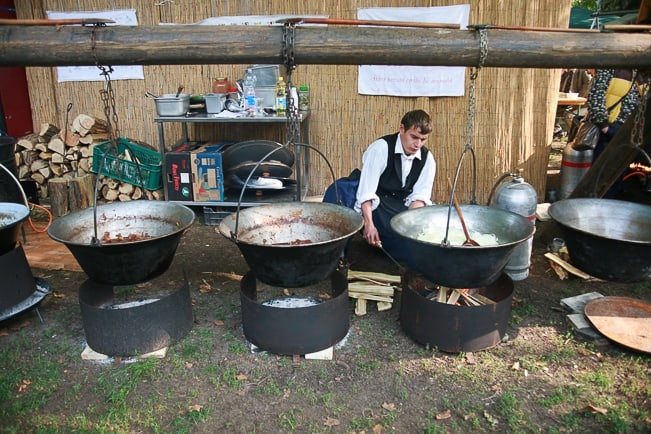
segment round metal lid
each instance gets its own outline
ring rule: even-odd
[[[250,140],[232,144],[223,151],[222,156],[225,171],[244,162],[251,161],[258,162],[265,158],[265,161],[278,161],[290,167],[294,166],[295,158],[293,151],[287,147],[273,141],[265,140]],[[271,151],[275,151],[268,156],[267,156]]]
[[[585,304],[584,314],[596,329],[609,339],[618,343],[628,348],[647,353],[651,353],[651,303],[627,297],[607,296],[592,300]]]

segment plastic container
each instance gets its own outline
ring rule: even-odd
[[[220,94],[213,93],[205,95],[205,101],[206,109],[207,113],[219,113],[224,110],[224,107],[227,96],[227,94]]]
[[[271,86],[275,87],[279,77],[280,77],[280,72],[279,65],[267,65],[260,64],[256,65],[248,66],[247,70],[251,69],[256,78],[256,85],[262,87]]]
[[[310,101],[310,97],[309,90],[308,86],[300,86],[298,90],[299,107],[299,111],[309,111]]]
[[[217,94],[228,94],[230,87],[231,89],[231,85],[227,78],[221,77],[214,79],[212,85],[212,93]]]
[[[99,143],[93,147],[92,172],[99,173],[100,165],[102,165],[101,174],[149,190],[155,190],[162,187],[162,177],[161,173],[162,161],[160,153],[135,144],[124,138],[119,138],[117,142],[117,151],[111,148],[113,143],[109,141]]]
[[[155,98],[156,109],[159,116],[183,116],[188,112],[190,103],[190,94],[180,94],[177,98],[175,94],[164,94]]]
[[[249,116],[254,116],[257,112],[257,103],[258,99],[256,93],[255,87],[256,85],[257,79],[253,72],[252,68],[249,68],[244,78],[243,83],[243,97],[244,109]]]

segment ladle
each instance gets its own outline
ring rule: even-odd
[[[185,86],[180,85],[177,90],[177,92],[175,96],[175,98],[178,98],[182,91],[183,91],[184,87]]]
[[[470,237],[460,206],[456,198],[452,184],[448,177],[448,184],[451,189],[453,202],[461,223],[461,224],[466,240],[463,244],[465,246],[479,246],[479,243],[478,243]]]
[[[145,91],[145,96],[153,98],[158,98],[160,97],[148,91]]]

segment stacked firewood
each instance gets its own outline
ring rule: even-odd
[[[396,276],[383,273],[348,270],[348,294],[350,298],[356,299],[355,315],[360,316],[367,314],[367,301],[376,301],[378,311],[384,311],[392,308],[394,294],[395,290],[400,290],[400,284],[401,280],[400,276]]]
[[[85,114],[79,114],[72,122],[69,128],[61,129],[52,123],[43,123],[38,133],[33,133],[17,139],[16,153],[19,179],[35,181],[41,199],[49,198],[55,215],[63,215],[70,211],[92,205],[96,178],[91,172],[94,146],[109,139],[108,125],[105,120]],[[150,200],[163,200],[162,191],[150,191],[101,175],[98,184],[98,201],[123,201],[140,199],[144,196]]]

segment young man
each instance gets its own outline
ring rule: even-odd
[[[371,143],[363,155],[360,182],[356,197],[355,210],[361,213],[364,221],[363,237],[370,244],[376,246],[381,244],[396,260],[409,263],[408,252],[400,245],[400,241],[390,227],[390,221],[393,216],[410,208],[416,208],[432,204],[431,197],[436,168],[436,163],[431,153],[423,146],[432,130],[432,123],[429,115],[424,110],[414,110],[405,114],[400,122],[399,132],[382,137]]]

